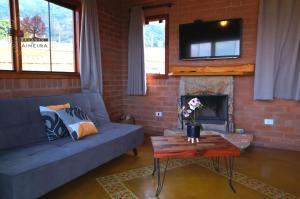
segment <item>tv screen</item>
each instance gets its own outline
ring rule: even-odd
[[[186,60],[199,59],[206,59],[229,58],[236,58],[240,56],[241,39],[242,19],[227,19],[229,20],[213,21],[203,22],[201,21],[188,24],[181,24],[179,27],[179,35],[180,59]]]

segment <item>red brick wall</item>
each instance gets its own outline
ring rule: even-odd
[[[186,1],[174,0],[175,5],[171,8],[162,8],[149,10],[145,11],[145,15],[169,14],[170,19],[169,50],[169,65],[221,65],[240,64],[255,63],[257,23],[258,9],[258,0],[217,0],[213,1],[207,0],[186,0]],[[253,77],[235,77],[234,94],[234,120],[237,128],[244,128],[248,132],[255,134],[255,144],[261,146],[300,150],[300,103],[295,101],[277,100],[267,102],[253,100]],[[160,133],[166,128],[175,127],[177,123],[177,103],[179,78],[175,77],[171,77],[168,79],[154,79],[148,80],[148,92],[147,96],[141,97],[131,97],[126,95],[128,26],[129,8],[135,5],[139,5],[163,3],[165,1],[145,0],[141,1],[135,0],[126,0],[123,12],[123,35],[123,60],[122,64],[124,76],[123,92],[124,92],[123,108],[124,112],[132,114],[136,119],[138,123],[144,125],[147,133],[156,134]],[[243,28],[242,57],[238,59],[224,60],[200,61],[182,61],[178,59],[178,25],[182,23],[189,23],[196,19],[208,20],[225,19],[228,18],[243,18]],[[274,118],[274,126],[268,127],[263,125],[263,118]],[[154,114],[155,111],[162,111],[164,115],[161,119],[155,119]]]
[[[80,91],[80,80],[78,79],[0,79],[0,99],[3,99],[19,97],[30,96],[55,95],[67,93],[78,92]]]
[[[104,85],[103,90],[104,100],[110,116],[111,120],[116,121],[120,116],[122,112],[122,96],[123,92],[122,87],[123,83],[122,79],[122,69],[121,71],[122,64],[121,59],[122,61],[121,32],[122,30],[120,17],[119,15],[121,7],[117,1],[101,0],[98,5],[98,14],[100,26],[100,33],[101,47],[103,74],[103,83]]]
[[[236,127],[246,129],[246,131],[254,134],[255,138],[255,144],[259,146],[297,150],[300,150],[300,102],[289,100],[281,100],[277,99],[272,101],[257,101],[253,100],[253,85],[254,77],[239,77],[235,79],[234,106],[234,115]],[[262,123],[265,118],[274,118],[274,126],[267,126]]]
[[[179,78],[170,78],[168,79],[148,79],[148,89],[146,97],[140,96],[125,96],[124,101],[124,112],[132,114],[135,118],[137,123],[144,125],[146,132],[152,134],[157,134],[162,133],[163,129],[170,128],[174,128],[177,124],[177,110],[178,86]],[[163,111],[163,118],[154,118],[154,111]]]

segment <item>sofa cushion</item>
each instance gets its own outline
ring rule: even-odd
[[[89,117],[95,124],[103,124],[109,122],[109,118],[101,96],[97,93],[74,93],[76,94],[71,94],[56,96],[32,97],[12,99],[0,100],[0,150],[23,146],[30,144],[47,141],[48,140],[45,132],[45,128],[39,112],[39,105],[44,105],[45,106],[55,104],[69,103],[74,106],[79,106]]]
[[[68,129],[69,132],[71,136],[74,141],[78,140],[86,136],[94,134],[98,131],[94,124],[89,118],[85,112],[83,111],[78,107],[71,107],[73,108],[68,108],[57,111],[57,113],[60,118]]]
[[[73,143],[71,138],[65,138],[56,140],[52,142],[46,142],[30,146],[17,148],[12,150],[4,150],[0,151],[0,186],[0,195],[9,198],[36,198],[49,191],[63,184],[67,181],[71,180],[108,161],[139,145],[143,142],[143,134],[142,127],[137,125],[133,125],[109,123],[98,125],[97,128],[101,128],[101,133],[90,136]],[[60,173],[57,175],[54,173]]]

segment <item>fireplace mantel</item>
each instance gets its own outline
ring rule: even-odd
[[[169,68],[169,76],[224,76],[229,75],[227,76],[240,75],[238,76],[247,75],[254,75],[255,65],[253,64],[243,64],[245,65],[240,65],[220,66],[186,66],[170,65]]]

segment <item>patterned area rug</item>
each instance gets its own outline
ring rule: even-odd
[[[118,173],[112,175],[104,176],[96,178],[97,182],[101,185],[108,195],[113,199],[137,199],[138,197],[129,188],[125,186],[124,182],[151,175],[153,170],[153,165],[135,169],[129,170],[124,172]],[[300,199],[299,197],[283,191],[277,188],[267,184],[261,181],[247,176],[239,172],[234,172],[233,181],[262,194],[266,196],[266,198],[277,199]],[[226,177],[226,169],[220,165],[219,173],[215,171],[213,166],[208,159],[195,159],[173,159],[169,161],[168,170],[193,164],[195,164],[210,170],[213,172]],[[163,170],[165,166],[162,162],[161,165],[161,170]]]

